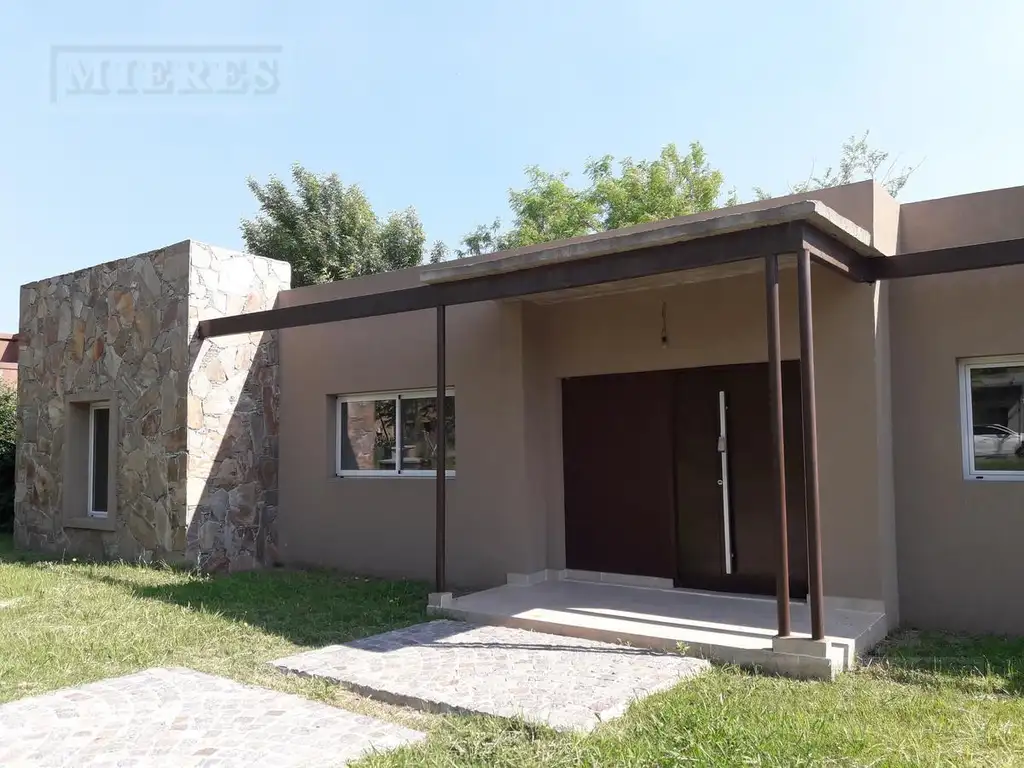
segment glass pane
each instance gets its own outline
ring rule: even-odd
[[[395,428],[396,400],[366,400],[360,401],[340,402],[341,416],[341,467],[342,471],[363,470],[395,470]]]
[[[401,399],[402,419],[402,467],[403,471],[414,470],[436,470],[437,442],[437,429],[436,398],[431,397],[423,398],[405,398]],[[445,466],[446,470],[454,470],[456,465],[455,446],[455,401],[453,396],[445,397],[446,447]]]
[[[91,483],[92,495],[90,513],[108,513],[108,481],[109,459],[110,415],[109,408],[97,408],[92,411],[92,474]]]
[[[1011,366],[974,367],[970,369],[971,403],[973,426],[973,458],[975,471],[1024,471],[1024,373],[1024,366]]]

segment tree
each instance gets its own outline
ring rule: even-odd
[[[724,178],[720,171],[711,168],[701,144],[695,142],[690,144],[688,153],[682,156],[674,144],[665,145],[657,159],[636,161],[628,157],[620,162],[618,174],[613,171],[614,158],[610,155],[587,162],[586,173],[591,182],[589,194],[600,211],[599,231],[608,230],[712,210],[719,207]]]
[[[712,210],[740,203],[734,190],[723,195],[724,177],[719,170],[712,168],[700,143],[692,142],[686,154],[681,154],[675,144],[667,144],[656,159],[636,161],[629,157],[618,162],[610,155],[587,161],[583,175],[588,185],[577,189],[569,184],[569,173],[548,173],[533,165],[526,169],[526,187],[508,192],[514,220],[510,229],[502,232],[500,219],[488,225],[481,225],[463,237],[456,254],[461,257],[556,240]],[[821,176],[812,172],[805,181],[790,188],[794,194],[853,182],[862,178],[878,179],[894,197],[900,192],[915,169],[907,166],[896,172],[896,159],[887,165],[890,154],[870,147],[867,132],[859,137],[853,136],[843,144],[840,159],[835,169],[830,165]],[[760,187],[754,189],[757,200],[772,196]]]
[[[479,226],[464,237],[456,255],[465,256],[579,236],[624,226],[709,210],[719,206],[723,182],[723,173],[710,167],[702,146],[695,141],[683,155],[674,144],[665,145],[657,159],[637,161],[629,157],[617,162],[610,154],[587,162],[583,174],[589,184],[579,189],[569,183],[570,173],[548,173],[533,165],[526,169],[527,183],[525,188],[508,192],[514,220],[511,229],[502,233],[500,220]]]
[[[472,231],[463,237],[461,242],[462,248],[457,248],[455,252],[459,258],[484,254],[513,247],[510,234],[501,232],[501,219],[496,219],[489,225],[479,225]]]
[[[412,208],[391,214],[383,221],[378,219],[365,195],[357,185],[344,185],[336,174],[318,175],[295,163],[291,172],[294,192],[279,178],[272,175],[264,185],[249,177],[247,184],[260,205],[260,213],[252,219],[242,219],[241,227],[246,249],[253,254],[288,261],[292,266],[293,285],[302,286],[417,265],[422,262],[425,238],[418,216]]]
[[[15,389],[0,378],[0,530],[10,530],[14,520],[15,476],[15,459],[17,439],[17,394]]]
[[[443,241],[439,240],[433,244],[430,252],[429,263],[436,264],[445,261],[449,258],[449,250],[447,245]]]
[[[898,196],[918,166],[903,166],[897,171],[898,155],[889,163],[890,153],[872,148],[868,143],[869,131],[865,131],[860,137],[853,135],[842,145],[840,158],[836,167],[827,166],[822,174],[816,174],[813,167],[807,178],[802,182],[790,186],[790,194],[801,194],[817,189],[829,188],[867,179],[875,180],[884,187],[893,198]],[[766,199],[772,196],[762,188],[756,187],[755,192],[758,199]]]

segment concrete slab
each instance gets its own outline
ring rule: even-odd
[[[855,665],[857,656],[884,639],[888,629],[883,611],[840,609],[826,601],[825,620],[829,642],[827,659],[803,659],[792,653],[775,653],[772,643],[777,631],[775,600],[768,598],[673,589],[662,589],[582,580],[560,579],[520,585],[508,585],[455,598],[446,608],[428,608],[428,613],[468,622],[518,628],[660,650],[671,650],[685,645],[687,653],[704,658],[802,678],[831,679],[834,675]],[[793,627],[796,637],[810,638],[809,608],[806,603],[795,601],[791,606]]]
[[[0,705],[0,766],[150,767],[215,766],[222,768],[250,766],[297,767],[343,766],[371,751],[394,748],[424,738],[424,734],[292,695],[258,688],[185,669],[159,668]]]
[[[523,719],[563,730],[588,730],[623,713],[633,700],[672,686],[708,668],[708,662],[680,655],[502,627],[476,627],[460,622],[439,620],[270,662],[283,672],[320,677],[382,700],[442,712],[478,713]]]

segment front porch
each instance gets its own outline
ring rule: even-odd
[[[780,639],[774,598],[676,589],[639,577],[559,571],[550,571],[528,577],[512,575],[506,585],[437,602],[428,607],[428,613],[479,624],[506,626],[592,640],[618,643],[658,650],[675,650],[683,646],[689,655],[793,677],[828,680],[854,666],[858,657],[883,639],[888,631],[883,606],[869,601],[857,602],[826,598],[824,616],[826,643],[812,643],[810,607],[804,601],[792,601],[792,636]]]

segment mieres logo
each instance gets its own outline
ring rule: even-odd
[[[258,99],[276,94],[280,86],[279,60],[282,48],[278,46],[54,46],[51,50],[50,97],[52,103],[67,103],[99,97],[137,99],[180,97],[200,101],[219,96],[240,96]]]

